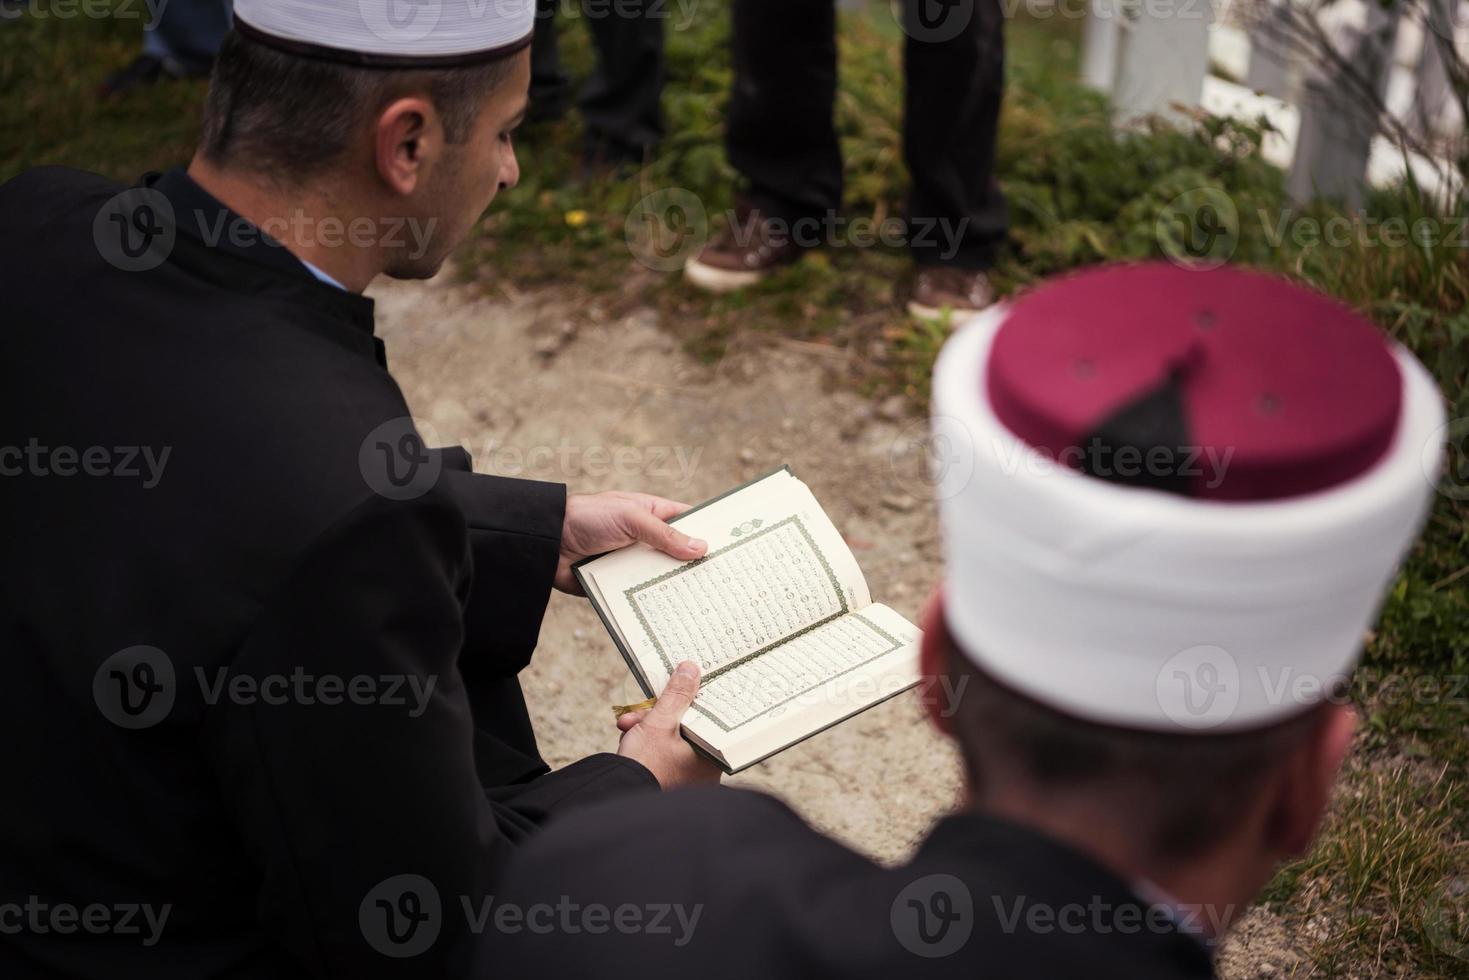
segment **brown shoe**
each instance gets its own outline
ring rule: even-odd
[[[907,310],[911,316],[927,319],[940,319],[946,310],[950,312],[955,322],[962,322],[992,304],[996,299],[995,291],[984,271],[945,266],[921,266],[917,269],[907,301]]]
[[[694,258],[685,263],[685,277],[691,283],[710,292],[721,293],[754,285],[776,268],[795,262],[805,250],[792,240],[791,227],[787,222],[773,221],[759,208],[742,200],[737,203],[734,220]]]

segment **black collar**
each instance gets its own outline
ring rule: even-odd
[[[1015,868],[1019,880],[1033,879],[1045,868],[1044,880],[1065,883],[1066,893],[1094,898],[1104,907],[1113,910],[1135,906],[1138,922],[1150,904],[1128,883],[1091,856],[1029,827],[975,811],[963,811],[951,814],[938,822],[920,847],[914,862],[930,859],[932,864],[960,868],[972,863],[994,863],[998,854],[1004,865]],[[1168,927],[1159,933],[1137,933],[1141,936],[1151,935],[1165,955],[1182,964],[1193,975],[1212,976],[1212,953],[1209,941],[1198,930],[1204,920],[1184,924],[1170,911]]]
[[[374,300],[321,281],[282,244],[207,192],[180,167],[164,173],[148,173],[139,183],[160,192],[172,205],[177,234],[173,257],[216,284],[248,292],[283,291],[326,314],[349,322],[371,334],[374,329]]]

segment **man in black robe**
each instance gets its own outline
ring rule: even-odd
[[[683,505],[643,494],[568,495],[562,486],[474,474],[464,450],[427,451],[373,333],[373,302],[359,293],[377,275],[430,276],[495,194],[519,176],[510,132],[525,111],[531,21],[468,20],[442,5],[453,35],[394,36],[337,30],[329,5],[317,5],[322,37],[303,40],[294,4],[244,0],[216,66],[200,150],[188,169],[146,176],[131,188],[80,171],[42,167],[0,186],[0,262],[8,275],[0,345],[0,509],[7,517],[0,559],[0,626],[7,677],[0,689],[6,793],[0,812],[0,976],[24,977],[425,977],[461,974],[469,962],[476,908],[510,850],[551,814],[583,803],[711,777],[676,731],[697,676],[677,675],[652,722],[623,735],[618,753],[596,755],[548,774],[515,676],[529,662],[551,587],[574,591],[571,562],[640,540],[686,560],[704,549],[665,523]]]
[[[705,787],[569,815],[513,858],[489,910],[484,975],[589,976],[611,971],[712,980],[935,977],[995,980],[1182,980],[1212,976],[1211,948],[1285,860],[1309,847],[1353,731],[1353,712],[1343,695],[1364,634],[1426,514],[1433,487],[1421,466],[1443,442],[1443,402],[1426,370],[1354,313],[1295,285],[1241,272],[1142,265],[1082,273],[1038,289],[950,338],[934,375],[934,418],[946,565],[943,587],[923,619],[924,705],[938,729],[959,744],[967,786],[958,810],[940,820],[907,863],[885,868],[819,833],[771,796]]]

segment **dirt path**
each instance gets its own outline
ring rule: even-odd
[[[612,322],[598,308],[574,305],[542,293],[508,303],[486,299],[443,276],[427,284],[388,284],[377,289],[379,332],[414,415],[430,424],[439,443],[468,446],[480,471],[567,482],[573,491],[640,489],[693,503],[785,463],[807,482],[851,544],[875,596],[915,620],[940,567],[934,510],[921,476],[923,423],[890,404],[875,407],[851,391],[833,390],[829,378],[842,353],[765,338],[736,342],[719,365],[704,366],[684,353],[649,308]],[[783,753],[728,783],[769,791],[785,799],[812,824],[886,863],[905,858],[933,821],[957,801],[962,786],[957,756],[931,731],[911,691]],[[544,754],[553,767],[616,745],[609,706],[642,698],[601,624],[584,601],[557,594],[552,598],[535,660],[523,679]],[[1224,972],[1235,977],[1265,976],[1289,962],[1272,916],[1256,914]]]

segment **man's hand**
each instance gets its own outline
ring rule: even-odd
[[[689,509],[688,505],[647,494],[610,491],[596,494],[576,494],[567,497],[559,560],[554,585],[558,590],[575,595],[583,594],[571,571],[571,565],[580,560],[642,541],[679,560],[691,560],[701,557],[708,549],[704,541],[691,538],[664,522]]]
[[[646,711],[624,715],[617,720],[618,728],[623,732],[617,753],[639,762],[651,771],[664,790],[689,785],[719,782],[722,774],[716,765],[697,753],[680,735],[680,721],[693,700],[698,688],[698,666],[690,660],[678,666],[654,707]]]

